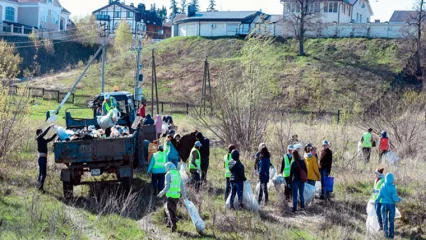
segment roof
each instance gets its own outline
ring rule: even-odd
[[[139,11],[137,7],[132,6],[123,4],[119,2],[113,2],[96,10],[92,12],[93,14],[101,10],[110,6],[115,5],[119,6],[133,12],[138,13],[139,13]]]
[[[70,12],[66,9],[62,7],[62,13],[67,13],[71,14],[71,12]]]
[[[250,19],[255,17],[261,14],[260,12],[254,11],[220,11],[216,12],[199,12],[197,13],[193,16],[184,18],[176,21],[178,23],[197,21],[242,21]]]
[[[396,10],[391,17],[389,21],[389,22],[400,23],[412,22],[415,17],[416,19],[416,11],[410,11],[400,10]]]

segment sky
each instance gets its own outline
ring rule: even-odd
[[[225,11],[232,10],[230,11],[245,10],[256,11],[261,10],[265,13],[270,14],[282,14],[282,5],[280,4],[280,0],[216,0],[217,8],[218,10]],[[394,10],[411,10],[415,0],[370,0],[374,13],[374,17],[371,19],[379,19],[382,21],[388,21],[390,18]],[[109,0],[60,0],[61,4],[72,13],[72,17],[76,17],[85,16],[91,13],[91,12],[108,4]],[[152,3],[156,3],[157,7],[164,5],[168,8],[171,0],[125,0],[126,4],[134,3],[136,5],[139,3],[145,3],[149,9]],[[207,8],[209,0],[199,0],[201,12]],[[179,3],[181,0],[175,0]],[[187,0],[188,3],[191,0]]]

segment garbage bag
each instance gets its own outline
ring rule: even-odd
[[[316,190],[315,186],[313,186],[307,183],[305,183],[304,186],[304,197],[305,205],[307,205],[313,201],[315,196],[315,190]],[[298,194],[298,200],[300,203],[300,197]]]
[[[111,128],[117,124],[120,118],[120,112],[116,109],[112,109],[107,115],[103,116],[98,116],[97,119],[98,125],[103,129]]]
[[[192,221],[194,224],[196,228],[197,232],[201,233],[202,232],[203,232],[205,228],[205,224],[201,217],[200,217],[199,213],[197,209],[193,203],[187,199],[185,199],[184,202],[189,214],[191,217]]]
[[[68,131],[64,128],[59,126],[54,126],[55,131],[56,130],[59,140],[64,141],[68,141],[70,139],[70,135],[73,135],[73,132],[72,131]]]
[[[397,209],[399,208],[396,208],[395,219],[401,218],[402,216],[399,210]]]
[[[399,161],[399,157],[395,155],[392,151],[388,151],[385,155],[386,162],[390,165],[393,165]]]
[[[243,204],[245,208],[246,209],[255,212],[259,211],[260,207],[256,198],[253,193],[252,189],[251,188],[250,182],[248,180],[244,182],[243,199]],[[230,208],[231,198],[231,193],[228,197],[226,202],[225,205],[228,208]],[[236,195],[234,199],[234,206],[237,207],[236,201],[238,201],[238,196]]]
[[[162,133],[166,133],[168,129],[168,127],[167,123],[163,122],[162,127]]]
[[[269,178],[272,180],[275,176],[277,172],[276,168],[275,167],[271,165],[269,169]]]
[[[51,110],[49,114],[50,116],[47,120],[47,122],[51,124],[55,122],[56,122],[57,118],[56,111],[52,110]]]
[[[374,200],[370,200],[367,204],[367,205],[366,209],[367,213],[366,227],[367,233],[378,233],[380,229],[380,227],[377,216],[375,208],[375,204]]]
[[[190,182],[190,179],[186,171],[186,165],[185,163],[181,163],[180,166],[180,172],[179,170],[181,178],[184,184],[186,184]]]
[[[280,175],[276,175],[272,180],[273,183],[276,184],[286,184],[285,177],[283,175],[279,174]]]

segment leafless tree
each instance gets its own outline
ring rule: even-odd
[[[284,21],[285,25],[289,26],[294,33],[294,35],[299,42],[299,56],[305,56],[304,46],[304,42],[306,38],[306,32],[311,29],[313,29],[317,26],[320,21],[321,11],[321,0],[283,0],[281,1],[284,5]]]

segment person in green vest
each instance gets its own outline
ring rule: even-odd
[[[294,152],[294,147],[293,145],[289,145],[287,149],[288,151],[288,153],[283,156],[281,168],[280,173],[283,174],[284,177],[286,182],[285,189],[285,198],[287,202],[291,200],[291,184],[290,186],[291,181],[290,176],[291,164],[293,161],[292,156],[293,150]]]
[[[362,146],[363,156],[365,163],[367,163],[370,161],[371,151],[371,150],[373,146],[373,140],[372,133],[373,129],[371,128],[369,128],[367,132],[364,133],[361,139]]]
[[[190,184],[195,186],[195,189],[198,194],[201,184],[201,175],[200,177],[201,169],[201,157],[200,150],[202,146],[201,142],[200,141],[196,141],[191,151],[189,160],[190,160],[189,166],[191,175],[191,180]]]
[[[230,162],[232,158],[231,154],[234,149],[236,149],[235,145],[232,144],[228,146],[228,153],[224,156],[224,160],[225,176],[226,180],[225,197],[225,201],[226,201],[231,191],[231,185],[230,181],[231,173],[229,169],[229,162]]]
[[[380,189],[384,186],[384,182],[385,182],[383,171],[384,173],[384,168],[378,168],[375,172],[376,178],[374,184],[374,188],[373,188],[371,200],[375,201],[375,207],[376,213],[378,220],[380,228],[381,231],[383,228],[382,214],[381,211],[382,205],[382,201],[380,201],[376,202],[380,192]]]
[[[181,196],[185,199],[187,199],[185,187],[179,172],[174,164],[169,162],[165,166],[167,172],[165,176],[165,187],[157,196],[161,198],[166,194],[167,200],[165,207],[165,211],[168,218],[168,222],[167,227],[171,227],[171,232],[175,232],[177,228],[177,216],[176,212],[178,203]]]
[[[104,116],[108,114],[111,110],[117,107],[117,103],[114,97],[110,96],[110,94],[106,93],[104,99],[102,106],[102,115]]]
[[[154,192],[154,195],[157,195],[159,191],[160,190],[164,188],[164,183],[166,171],[165,164],[166,166],[166,156],[163,150],[163,146],[159,144],[158,149],[157,147],[158,152],[152,155],[148,169],[147,174],[153,173],[152,174],[151,179]]]

